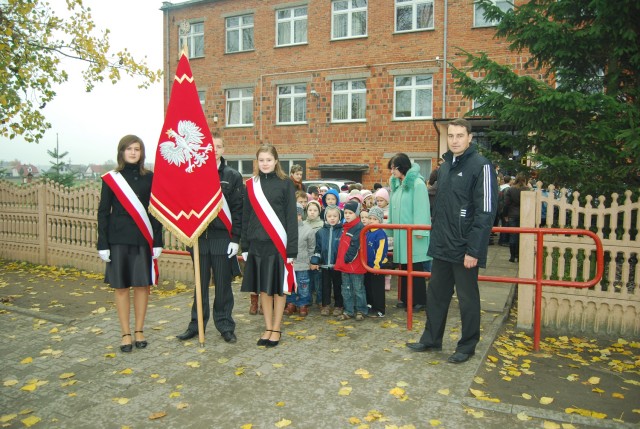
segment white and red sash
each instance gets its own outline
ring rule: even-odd
[[[225,197],[222,194],[222,206],[218,216],[228,230],[230,237],[232,234],[232,219],[229,206]]]
[[[151,274],[152,284],[157,285],[159,272],[157,259],[153,259],[153,232],[147,212],[137,196],[133,190],[121,174],[115,171],[110,171],[101,176],[104,181],[114,193],[118,200],[133,219],[149,245],[152,260],[151,267]]]
[[[264,194],[258,177],[253,177],[246,181],[247,193],[252,206],[260,222],[278,250],[284,262],[285,274],[282,289],[284,294],[290,294],[297,290],[297,286],[294,269],[292,263],[287,263],[286,247],[287,243],[287,233],[283,225]]]

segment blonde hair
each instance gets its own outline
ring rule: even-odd
[[[281,179],[286,179],[288,178],[287,174],[283,171],[281,166],[276,148],[270,144],[262,144],[258,149],[256,153],[256,160],[260,153],[267,153],[271,154],[274,158],[276,162],[274,171],[277,176]],[[256,167],[257,171],[255,173],[257,176],[259,173],[259,166]]]

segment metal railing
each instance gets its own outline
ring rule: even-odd
[[[535,278],[506,277],[479,275],[477,280],[490,282],[530,284],[535,286],[534,315],[534,350],[539,351],[541,323],[542,286],[563,287],[588,288],[595,286],[602,278],[604,270],[604,255],[602,242],[596,234],[590,231],[579,229],[545,228],[503,227],[493,227],[492,232],[499,232],[521,234],[535,234],[537,239],[537,245],[535,257]],[[545,279],[543,275],[544,235],[578,235],[591,237],[594,241],[596,254],[596,271],[593,279],[583,282]],[[412,330],[413,306],[413,277],[419,277],[431,278],[431,272],[413,271],[413,261],[407,259],[407,270],[375,269],[367,265],[367,252],[360,252],[360,257],[367,271],[375,274],[403,276],[407,276],[407,329]],[[409,225],[385,224],[383,225],[368,225],[363,228],[360,238],[361,249],[366,249],[366,232],[373,228],[382,228],[386,230],[395,229],[407,230],[407,255],[412,255],[413,245],[413,230],[430,230],[432,226],[422,225]]]

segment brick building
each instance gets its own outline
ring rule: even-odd
[[[389,175],[386,162],[396,152],[404,152],[421,165],[424,176],[428,176],[437,159],[446,149],[445,120],[464,115],[472,108],[472,102],[454,91],[448,62],[463,65],[460,50],[488,52],[493,58],[520,70],[524,59],[509,52],[504,42],[495,40],[493,23],[486,22],[472,0],[305,0],[301,1],[229,0],[192,0],[176,4],[164,2],[165,98],[167,102],[180,51],[186,47],[205,114],[212,130],[221,132],[227,144],[225,157],[245,175],[251,175],[257,146],[265,141],[276,145],[284,168],[296,163],[305,165],[305,178],[332,177],[348,178],[370,186],[375,182],[387,182]],[[476,120],[474,126],[481,144],[490,144],[482,138],[482,127],[487,121]],[[495,0],[502,7],[509,7],[507,1]]]

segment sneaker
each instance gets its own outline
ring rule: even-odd
[[[377,311],[378,312],[372,312],[368,314],[368,317],[373,318],[381,318],[385,317],[385,314],[381,312]]]
[[[329,316],[331,312],[329,306],[323,306],[320,312],[321,316]]]
[[[343,313],[336,317],[337,320],[348,320],[352,318],[353,317],[345,313]]]
[[[355,318],[356,321],[363,321],[365,318],[363,314],[364,313],[358,312],[357,311]]]
[[[341,307],[335,307],[333,310],[333,315],[335,316],[339,316],[343,314],[343,308]]]

